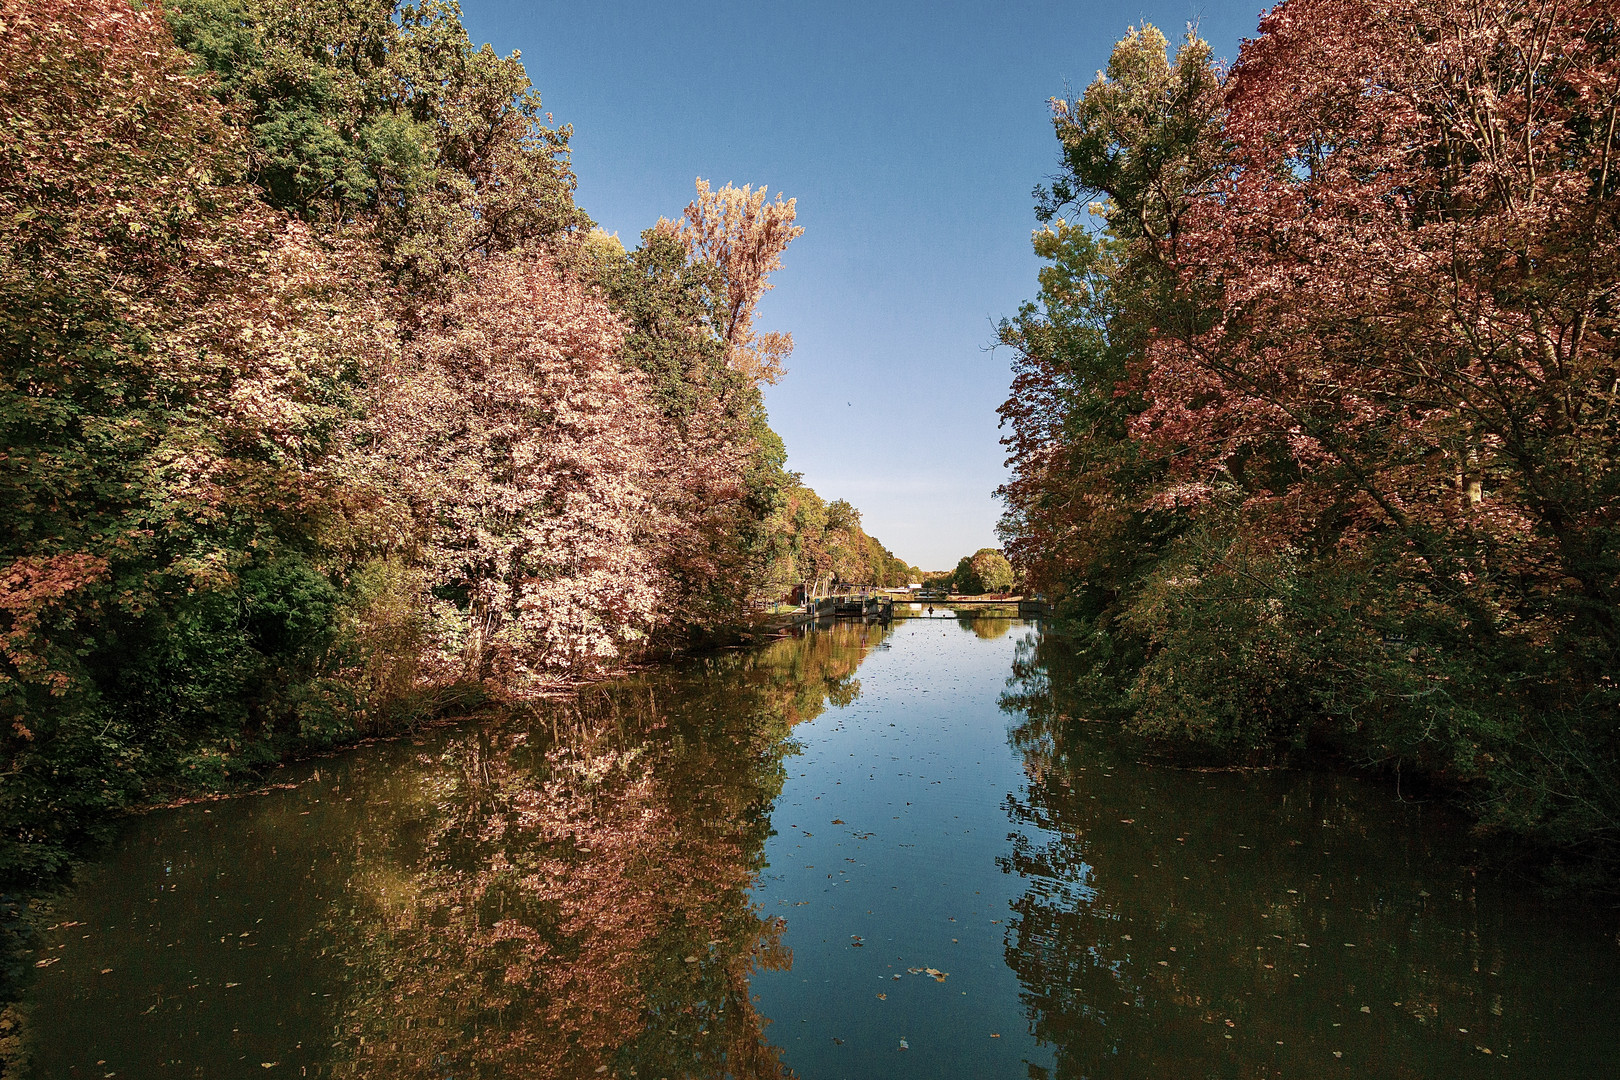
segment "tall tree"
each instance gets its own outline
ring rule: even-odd
[[[737,188],[729,184],[715,191],[700,177],[695,200],[689,204],[677,231],[693,260],[719,268],[724,286],[711,315],[717,335],[727,344],[729,363],[755,384],[776,382],[785,372],[784,363],[793,346],[790,333],[755,333],[754,320],[758,302],[771,287],[768,276],[780,268],[782,251],[804,231],[794,224],[796,200],[784,200],[779,192],[774,202],[768,202],[766,189]]]
[[[526,692],[565,676],[614,666],[661,620],[658,544],[666,529],[679,525],[661,513],[655,418],[639,373],[626,372],[617,360],[623,331],[603,300],[566,278],[542,255],[512,253],[480,263],[451,298],[427,312],[423,328],[397,373],[383,381],[373,420],[391,475],[426,516],[426,597],[436,628],[430,645],[446,678],[487,682],[497,693]]]

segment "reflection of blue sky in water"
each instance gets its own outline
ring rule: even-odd
[[[856,701],[793,730],[805,752],[788,760],[789,776],[772,821],[778,834],[767,844],[768,867],[755,894],[765,913],[787,917],[786,943],[795,953],[791,971],[758,975],[752,980],[771,1040],[785,1049],[784,1060],[803,1076],[1023,1076],[1025,1059],[1047,1065],[1053,1057],[1028,1035],[1017,978],[1004,961],[1008,918],[1023,883],[996,865],[1007,849],[1006,795],[1022,787],[1022,771],[1007,747],[1007,717],[996,707],[1013,654],[1014,637],[984,642],[952,620],[903,620],[858,670],[863,693]],[[942,982],[906,969],[931,967],[950,975]]]

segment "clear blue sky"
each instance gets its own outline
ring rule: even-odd
[[[1012,313],[1036,290],[1031,189],[1055,170],[1058,155],[1045,101],[1089,84],[1126,27],[1152,21],[1174,41],[1192,20],[1220,57],[1235,58],[1240,40],[1255,33],[1260,3],[843,2],[777,4],[516,0],[462,0],[469,33],[505,53],[517,48],[556,121],[571,124],[580,205],[630,246],[659,216],[676,217],[692,196],[694,179],[768,186],[796,199],[804,235],[792,245],[761,310],[764,329],[792,331],[797,345],[785,379],[766,393],[772,424],[788,444],[789,465],[826,499],[847,498],[862,511],[866,529],[902,558],[927,570],[952,567],[961,555],[995,544],[996,488],[1004,476],[996,410],[1008,392],[1010,356],[991,349],[994,321]]]

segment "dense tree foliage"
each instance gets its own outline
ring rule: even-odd
[[[825,586],[838,583],[895,587],[917,580],[918,572],[864,531],[859,510],[843,499],[828,503],[791,474],[781,506],[766,523],[767,576],[773,588],[785,592],[797,584]]]
[[[431,0],[402,7],[393,0],[168,0],[163,11],[179,45],[195,54],[197,64],[218,76],[212,91],[247,138],[246,173],[271,206],[289,211],[325,232],[362,232],[372,240],[389,275],[418,289],[478,255],[510,250],[586,224],[586,216],[573,204],[567,128],[551,128],[517,54],[501,58],[488,46],[473,48],[454,2]]]
[[[1417,765],[1469,792],[1486,821],[1561,844],[1603,849],[1620,839],[1620,744],[1616,743],[1617,496],[1614,319],[1617,182],[1611,164],[1620,91],[1620,58],[1607,6],[1288,0],[1269,13],[1228,74],[1215,69],[1203,44],[1190,38],[1171,61],[1157,30],[1134,31],[1116,49],[1108,70],[1079,100],[1053,103],[1064,169],[1041,197],[1041,300],[1002,327],[1019,358],[1013,396],[1003,408],[1013,469],[1003,527],[1010,554],[1031,583],[1061,597],[1092,668],[1087,683],[1142,731],[1245,753],[1318,741],[1376,763]],[[1066,218],[1088,199],[1100,229]]]
[[[0,478],[4,667],[0,672],[8,762],[0,872],[30,874],[49,871],[69,843],[156,771],[219,779],[220,766],[273,713],[313,709],[335,639],[341,592],[318,563],[318,534],[334,507],[333,442],[354,411],[353,372],[366,361],[369,306],[337,264],[364,255],[317,244],[306,228],[271,212],[235,181],[241,149],[154,13],[116,5],[7,4],[0,55],[5,142],[0,152],[5,262],[0,284],[0,415],[6,451]]]
[[[964,556],[950,576],[947,587],[958,593],[972,595],[1007,592],[1014,586],[1015,576],[1012,566],[999,550],[992,548],[983,548],[970,556]]]
[[[821,526],[803,541],[790,507],[817,498],[785,470],[785,450],[767,422],[758,382],[777,373],[790,343],[754,328],[753,309],[796,229],[791,202],[701,186],[686,228],[659,224],[629,253],[574,206],[567,129],[550,125],[518,59],[471,47],[453,2],[250,0],[0,0],[0,769],[0,886],[25,885],[60,873],[72,851],[133,800],[249,779],[284,754],[394,727],[458,704],[519,696],[723,632],[787,587],[773,578],[783,546],[833,550]],[[858,516],[837,535],[889,557],[859,530]]]

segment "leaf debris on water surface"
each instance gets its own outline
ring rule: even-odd
[[[949,973],[947,973],[931,967],[915,967],[907,969],[909,973],[916,974],[924,974],[928,975],[938,982],[944,982]]]

